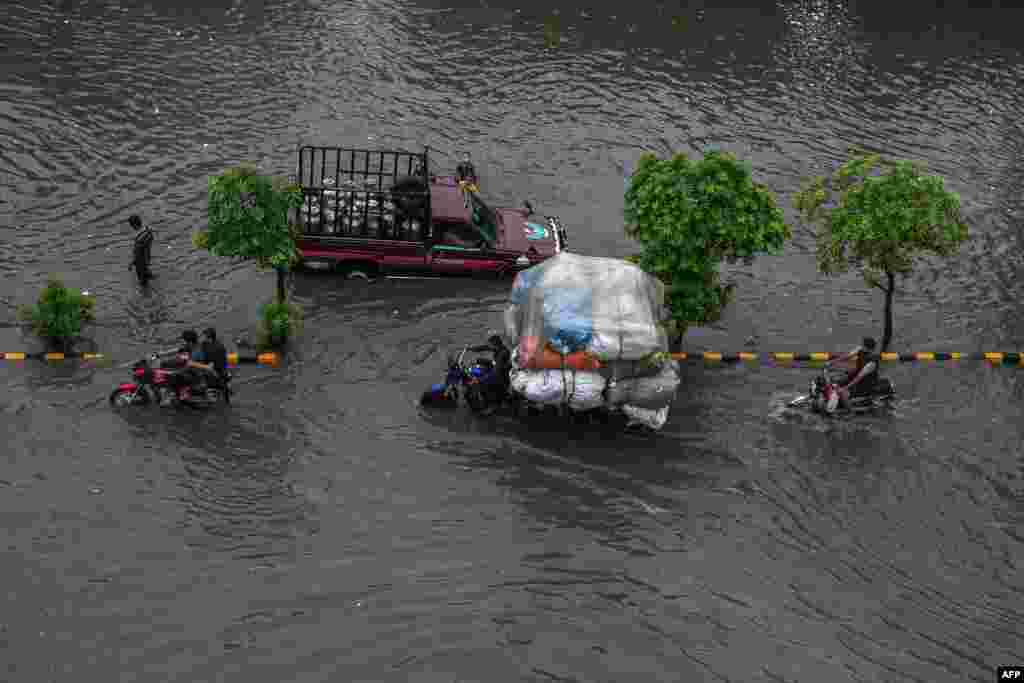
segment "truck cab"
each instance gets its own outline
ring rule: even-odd
[[[308,146],[299,149],[299,181],[305,198],[296,221],[299,227],[298,244],[304,267],[331,270],[339,269],[369,277],[390,274],[509,277],[566,249],[566,232],[557,216],[536,216],[529,205],[521,209],[493,208],[481,198],[475,169],[467,157],[452,175],[439,176],[431,173],[427,149],[423,153]]]

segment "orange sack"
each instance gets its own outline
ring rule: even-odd
[[[557,369],[566,368],[583,371],[588,370],[598,370],[601,366],[600,361],[593,355],[587,352],[579,351],[563,356],[546,344],[541,347],[539,338],[534,336],[525,336],[520,339],[518,353],[520,365],[528,369]]]

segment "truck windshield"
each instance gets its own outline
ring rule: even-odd
[[[496,239],[498,222],[498,218],[494,211],[488,206],[473,192],[467,192],[469,199],[469,207],[473,225],[484,234],[487,239],[492,242]]]

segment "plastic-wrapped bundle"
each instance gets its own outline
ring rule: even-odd
[[[671,361],[663,364],[660,371],[657,375],[646,377],[637,377],[618,379],[608,382],[605,396],[609,406],[617,406],[621,404],[628,404],[635,407],[657,409],[668,405],[673,401],[680,381],[677,362]]]
[[[621,406],[622,411],[628,419],[628,425],[641,425],[656,431],[661,429],[667,421],[669,406],[665,406],[658,410],[650,410],[628,405]]]
[[[511,389],[531,402],[546,405],[554,405],[567,404],[571,409],[583,411],[601,407],[604,403],[605,380],[600,374],[593,372],[550,370],[525,370],[517,369],[511,373]]]
[[[663,371],[663,365],[655,363],[650,363],[646,360],[613,360],[601,362],[600,372],[610,384],[614,380],[654,377]]]
[[[510,299],[512,305],[506,315],[506,328],[513,338],[535,337],[549,343],[559,353],[567,354],[577,351],[589,351],[601,360],[640,359],[651,353],[668,351],[665,330],[658,325],[664,300],[664,285],[634,265],[620,259],[585,256],[564,252],[517,274]]]
[[[550,345],[558,353],[566,354],[585,349],[593,338],[592,291],[585,287],[546,287],[542,290],[536,288],[531,291],[523,308],[523,327],[520,331],[520,338],[529,337],[537,338]]]
[[[538,338],[529,336],[522,336],[517,347],[517,357],[519,367],[529,369],[567,369],[586,371],[597,370],[601,367],[601,363],[590,352],[578,351],[567,354],[557,352],[554,348],[546,344],[542,345]]]
[[[521,325],[521,306],[516,303],[512,303],[506,309],[504,316],[505,335],[507,339],[517,340],[520,336],[519,332]]]

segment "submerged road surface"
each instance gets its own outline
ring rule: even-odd
[[[0,681],[588,681],[991,681],[996,666],[1020,662],[1024,647],[1024,372],[976,363],[884,366],[903,398],[892,414],[827,423],[782,407],[815,373],[810,368],[684,366],[684,384],[663,433],[644,437],[496,417],[423,413],[414,403],[422,388],[441,378],[445,353],[498,327],[509,283],[400,280],[360,284],[306,274],[295,279],[294,296],[306,309],[305,331],[282,369],[242,367],[235,402],[222,412],[111,411],[105,397],[128,369],[76,363],[0,365]],[[32,301],[51,272],[98,295],[96,344],[119,364],[172,344],[182,328],[215,325],[227,339],[244,331],[273,291],[273,276],[192,250],[190,232],[205,221],[206,176],[244,159],[289,174],[300,143],[435,149],[441,171],[469,150],[496,205],[525,200],[564,219],[576,252],[620,256],[631,252],[621,221],[623,175],[642,151],[727,149],[746,159],[785,206],[803,177],[828,171],[856,144],[923,161],[961,194],[973,236],[956,260],[923,263],[896,300],[898,350],[1006,350],[1024,347],[1022,60],[1018,11],[806,0],[673,12],[652,2],[604,9],[569,3],[483,2],[455,9],[422,0],[145,3],[143,10],[109,2],[15,2],[0,21],[5,56],[0,95],[0,338],[9,352],[24,346],[11,307]],[[727,271],[740,289],[723,322],[687,335],[690,349],[737,350],[753,335],[762,351],[839,349],[881,329],[881,303],[854,274],[831,281],[815,275],[813,238],[799,229],[784,255]],[[137,212],[156,230],[153,287],[140,292],[129,271],[127,215]]]

